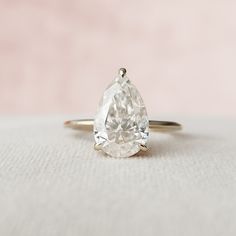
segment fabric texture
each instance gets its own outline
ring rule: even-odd
[[[148,235],[183,236],[209,236],[236,235],[236,128],[234,120],[205,119],[179,119],[184,125],[184,131],[173,135],[157,133],[151,133],[149,142],[150,152],[126,159],[117,159],[105,157],[102,153],[93,151],[93,136],[89,133],[63,129],[64,117],[15,118],[1,117],[0,124],[0,236],[70,236],[119,236],[123,235],[134,236]]]

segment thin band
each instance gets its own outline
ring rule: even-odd
[[[182,129],[182,127],[179,123],[168,121],[163,121],[149,120],[149,128],[154,131],[163,132],[170,132],[177,131]],[[65,122],[64,125],[69,128],[83,130],[93,130],[94,120],[92,119],[81,119],[79,120],[70,120]]]

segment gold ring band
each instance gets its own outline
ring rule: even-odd
[[[158,132],[169,132],[178,131],[182,129],[182,128],[181,124],[174,122],[169,121],[165,121],[149,120],[149,129]],[[64,126],[69,128],[83,130],[93,130],[94,120],[92,119],[81,119],[79,120],[71,120],[64,122]]]

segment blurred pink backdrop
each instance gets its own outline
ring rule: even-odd
[[[94,114],[103,91],[115,76],[119,67],[126,67],[128,71],[128,76],[138,88],[144,99],[149,112],[153,116],[164,113],[171,113],[189,115],[205,115],[236,116],[236,1],[230,0],[163,0],[121,1],[95,0],[91,1],[61,0],[0,0],[0,114],[38,114],[61,113]]]

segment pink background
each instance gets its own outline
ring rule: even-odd
[[[103,91],[115,76],[119,67],[126,67],[130,78],[140,91],[148,108],[149,114],[156,115],[163,113],[170,113],[192,115],[236,116],[236,1],[232,0],[178,0],[113,1],[103,0],[84,1],[66,0],[20,0],[0,0],[0,114],[36,114],[61,113],[94,114]]]

